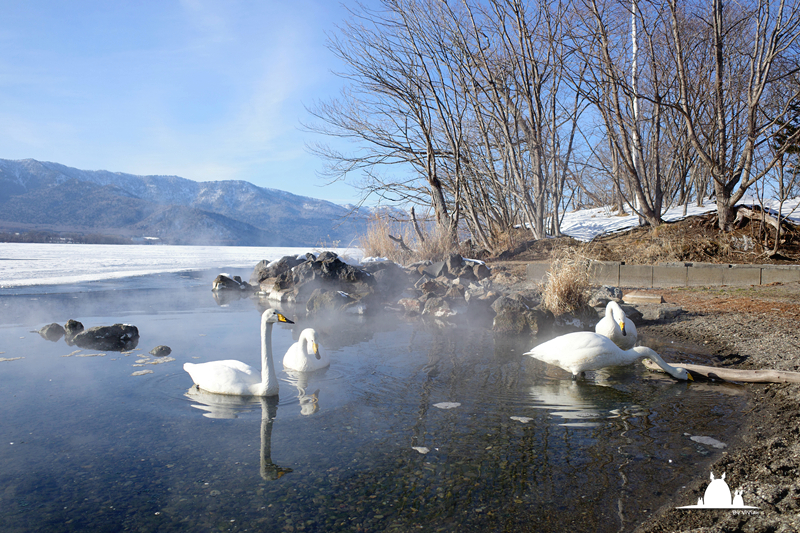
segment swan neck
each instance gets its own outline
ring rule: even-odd
[[[273,323],[264,321],[262,324],[262,382],[266,391],[277,390],[278,383],[273,360],[273,355],[271,337]]]
[[[667,373],[671,375],[672,377],[679,378],[677,373],[678,369],[672,366],[667,363],[654,351],[650,350],[650,352],[645,356],[650,359],[654,362]]]

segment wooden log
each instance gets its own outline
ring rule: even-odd
[[[779,224],[785,226],[790,225],[790,221],[783,219],[779,222],[777,218],[771,214],[760,211],[755,211],[749,208],[742,206],[737,208],[735,224],[738,224],[744,217],[754,220],[762,220],[773,227],[777,230],[779,228]]]
[[[800,372],[785,371],[766,369],[768,370],[747,370],[724,368],[690,364],[667,363],[674,367],[683,368],[695,375],[699,375],[709,379],[725,381],[730,381],[754,383],[800,383]],[[658,371],[663,371],[660,367],[648,359],[644,359],[643,363],[648,369]]]

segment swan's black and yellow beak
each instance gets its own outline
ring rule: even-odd
[[[626,336],[627,334],[625,330],[625,327],[624,320],[621,320],[619,323],[621,331],[623,336]]]
[[[312,348],[314,353],[317,360],[321,360],[321,356],[319,352],[319,347],[317,343],[312,341]]]
[[[295,323],[284,316],[284,315],[280,313],[276,313],[279,323],[280,322],[291,324],[293,324]]]
[[[690,381],[694,381],[694,379],[691,373],[687,371],[687,380]]]

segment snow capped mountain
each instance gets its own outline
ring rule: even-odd
[[[18,161],[0,159],[0,225],[4,229],[38,229],[100,232],[128,236],[156,236],[167,242],[190,244],[222,244],[288,246],[304,246],[338,241],[343,245],[349,245],[365,232],[367,217],[346,207],[323,200],[299,196],[280,190],[259,187],[244,181],[196,182],[176,176],[140,176],[118,172],[81,170],[59,164],[29,159]]]

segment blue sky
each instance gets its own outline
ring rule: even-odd
[[[348,13],[337,0],[247,1],[230,0],[134,1],[5,1],[0,10],[0,158],[51,161],[82,169],[147,174],[176,175],[198,181],[239,179],[263,186],[342,203],[356,201],[357,191],[344,184],[326,186],[316,174],[323,162],[306,151],[305,144],[318,139],[300,129],[300,122],[310,120],[304,106],[338,92],[342,82],[330,72],[338,67],[334,56],[325,46],[325,32],[333,32]]]

